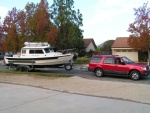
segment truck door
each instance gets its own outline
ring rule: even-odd
[[[106,58],[105,58],[103,62],[102,67],[106,74],[115,74],[116,63],[115,65],[114,61],[114,58],[109,57],[111,58],[108,57]]]
[[[116,63],[115,70],[115,74],[118,75],[127,75],[128,71],[128,67],[124,61],[120,58],[116,58],[118,59],[115,59],[115,65]],[[117,61],[118,60],[120,61]]]

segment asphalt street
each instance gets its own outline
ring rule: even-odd
[[[146,104],[137,103],[128,101],[117,100],[113,99],[108,99],[104,98],[81,95],[67,93],[55,91],[44,89],[34,87],[18,85],[10,84],[0,83],[0,113],[149,113],[150,109],[150,105]]]
[[[86,67],[82,66],[73,66],[73,69],[69,71],[67,71],[63,68],[39,68],[35,70],[47,73],[63,73],[70,74],[74,76],[78,76],[83,78],[95,80],[106,81],[113,81],[117,82],[117,81],[121,82],[134,83],[150,84],[150,76],[141,78],[140,80],[136,81],[131,80],[130,78],[118,76],[113,76],[97,77],[93,74],[95,73],[89,72],[88,72]],[[10,69],[6,66],[3,66],[1,63],[0,66],[0,70],[7,70],[11,70],[11,67]]]

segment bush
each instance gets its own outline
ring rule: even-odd
[[[83,50],[79,52],[78,51],[79,55],[77,56],[82,57],[86,56],[86,52],[87,51]]]
[[[143,51],[138,51],[138,58],[140,59],[137,59],[141,62],[147,62],[148,56],[148,52],[147,51],[141,52]]]
[[[86,52],[86,56],[91,57],[92,57],[92,56],[94,52],[95,51],[90,50],[89,52]]]
[[[88,64],[90,59],[91,58],[85,57],[79,57],[75,60],[75,64]]]

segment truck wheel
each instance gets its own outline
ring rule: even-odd
[[[64,65],[66,70],[68,70],[68,71],[72,69],[72,65],[69,63]]]
[[[133,70],[132,72],[131,70],[130,77],[132,80],[139,80],[141,76],[139,72],[135,70]]]
[[[95,70],[95,75],[98,77],[102,77],[103,75],[103,70],[99,68]]]

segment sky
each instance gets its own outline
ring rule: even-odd
[[[84,31],[83,34],[84,39],[87,38],[93,38],[97,46],[108,40],[114,40],[118,37],[127,37],[131,34],[127,30],[129,26],[129,24],[134,22],[135,15],[134,14],[134,8],[138,8],[144,4],[142,3],[146,3],[150,1],[148,0],[74,0],[74,4],[75,10],[79,9],[81,14],[83,15],[83,26],[80,28]],[[2,19],[6,16],[9,10],[12,10],[13,7],[17,7],[15,8],[23,10],[28,2],[31,3],[31,2],[35,3],[35,4],[40,2],[40,0],[0,0],[0,15]],[[53,0],[47,0],[49,4],[49,6],[51,6],[53,2]],[[150,6],[150,3],[147,5]]]

